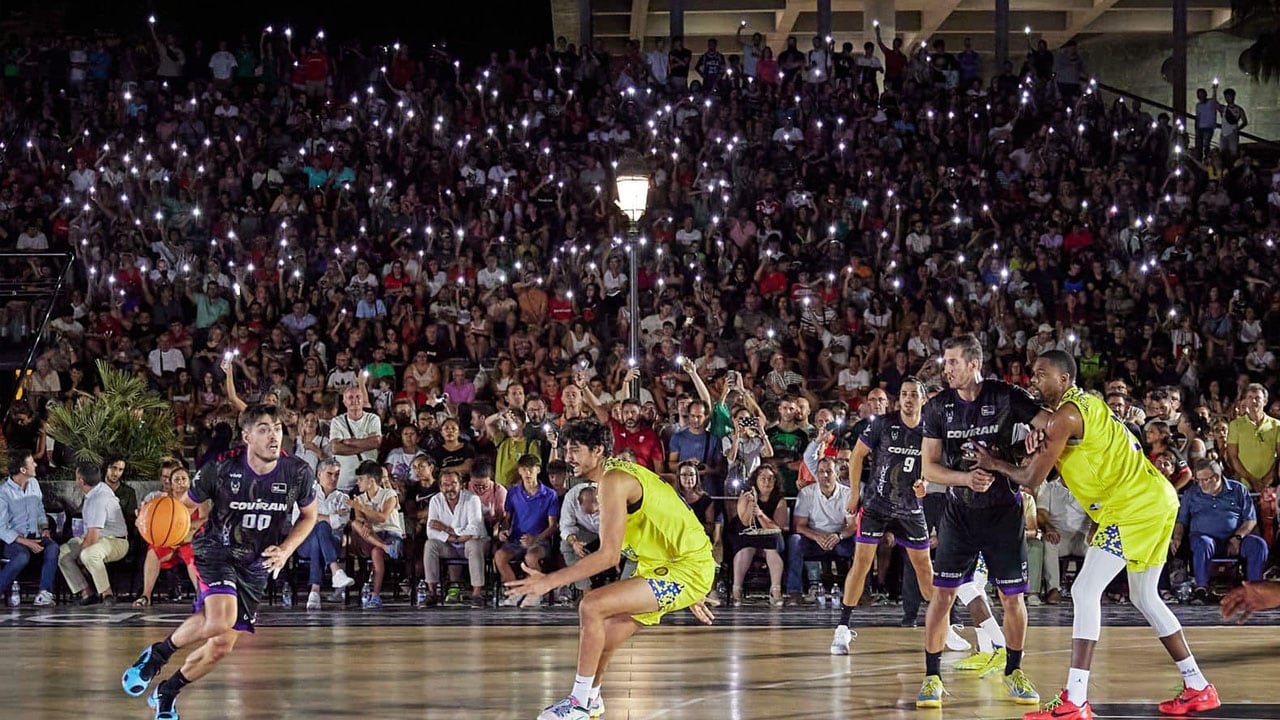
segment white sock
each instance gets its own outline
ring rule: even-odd
[[[581,676],[576,676],[571,696],[578,705],[586,707],[590,700],[590,695],[594,681],[594,676]]]
[[[1001,627],[994,617],[989,617],[979,625],[979,629],[986,634],[991,644],[995,647],[1004,647],[1006,643],[1005,637]]]
[[[1176,663],[1179,670],[1182,676],[1185,686],[1193,690],[1201,690],[1208,686],[1208,681],[1201,672],[1193,656],[1190,656]]]
[[[977,652],[988,653],[993,652],[993,643],[983,627],[979,626],[974,628],[977,640]]]
[[[1066,688],[1067,696],[1068,701],[1078,706],[1083,706],[1087,699],[1087,690],[1090,671],[1073,667],[1069,669],[1069,675]]]
[[[601,690],[600,686],[593,686],[590,691],[590,701],[593,702],[597,701],[600,698]]]

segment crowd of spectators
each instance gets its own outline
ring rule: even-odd
[[[0,246],[74,251],[73,288],[60,303],[5,435],[10,448],[28,448],[41,471],[70,462],[41,430],[48,402],[81,402],[96,390],[95,358],[137,374],[172,401],[189,464],[228,450],[234,411],[246,402],[273,401],[286,409],[287,449],[328,475],[322,541],[311,542],[313,596],[343,547],[372,558],[377,599],[386,561],[406,558],[405,581],[442,597],[441,558],[468,565],[473,602],[483,603],[486,559],[505,577],[520,563],[572,562],[592,550],[594,493],[575,491],[556,436],[564,422],[592,416],[613,423],[617,448],[676,483],[731,562],[735,599],[757,553],[767,560],[771,601],[819,592],[824,581],[799,566],[815,551],[845,548],[837,490],[848,482],[843,462],[864,417],[891,410],[905,376],[935,379],[941,339],[971,331],[987,350],[987,375],[1026,386],[1030,359],[1053,347],[1076,356],[1082,385],[1102,394],[1181,489],[1202,457],[1252,491],[1263,541],[1274,539],[1280,302],[1274,237],[1280,223],[1280,174],[1231,142],[1216,148],[1198,110],[1194,136],[1181,120],[1096,90],[1075,48],[1031,47],[1022,67],[993,67],[971,49],[867,41],[861,53],[814,38],[808,52],[793,37],[775,55],[758,33],[724,55],[712,39],[696,53],[680,37],[616,54],[564,41],[495,53],[479,64],[459,62],[444,46],[332,44],[320,32],[267,27],[213,44],[181,38],[154,21],[140,36],[8,39],[0,104]],[[1057,601],[1057,557],[1081,552],[1083,514],[1046,489],[1037,537],[1052,545],[1043,590]],[[634,230],[614,203],[613,169],[630,152],[650,171],[649,209]],[[29,342],[42,312],[36,303],[9,306],[0,333],[3,342]],[[35,256],[4,260],[10,278],[47,275],[54,261]],[[628,311],[631,256],[638,264],[639,315]],[[1216,111],[1238,131],[1243,116],[1232,95]],[[639,353],[627,353],[631,324],[638,325]]]

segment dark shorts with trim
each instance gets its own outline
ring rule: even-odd
[[[199,593],[193,609],[197,613],[203,610],[206,599],[212,595],[231,595],[237,598],[237,617],[233,629],[244,632],[255,632],[256,611],[266,591],[268,573],[261,567],[249,567],[224,557],[212,557],[197,555],[195,565],[200,578]]]
[[[877,544],[887,532],[893,532],[897,544],[910,549],[929,551],[929,532],[923,512],[907,514],[890,514],[870,508],[865,508],[862,513],[858,531],[857,542],[868,544]]]
[[[938,587],[955,588],[972,580],[979,553],[984,557],[990,579],[1004,595],[1027,593],[1028,586],[1025,523],[1022,505],[981,508],[970,508],[948,497],[938,531],[938,545],[934,563],[934,585]]]

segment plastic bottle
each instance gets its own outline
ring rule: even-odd
[[[425,580],[420,580],[416,588],[415,603],[416,607],[424,607],[426,603],[427,591]]]
[[[371,585],[367,580],[363,585],[361,591],[361,607],[364,608],[368,607],[369,600],[372,595]]]
[[[21,595],[18,581],[14,581],[12,585],[8,601],[9,606],[14,607],[19,607]]]
[[[825,608],[827,604],[826,589],[819,583],[816,587],[815,598],[816,601],[815,606],[818,608]]]
[[[838,609],[842,607],[842,589],[838,584],[833,583],[830,588],[829,597],[830,601],[830,605],[834,608]]]
[[[293,605],[292,589],[290,584],[286,580],[281,587],[281,597],[282,595],[281,603],[284,608],[291,608]]]

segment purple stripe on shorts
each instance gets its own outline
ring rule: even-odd
[[[897,544],[909,549],[916,550],[924,550],[926,551],[930,549],[930,544],[928,540],[921,542],[915,542],[901,538],[896,539]]]
[[[859,534],[856,538],[856,542],[859,543],[873,545],[878,545],[881,539],[881,538],[870,537]]]
[[[1007,587],[1001,586],[997,586],[1001,594],[1008,596],[1027,593],[1029,589],[1029,584],[1025,582]]]

